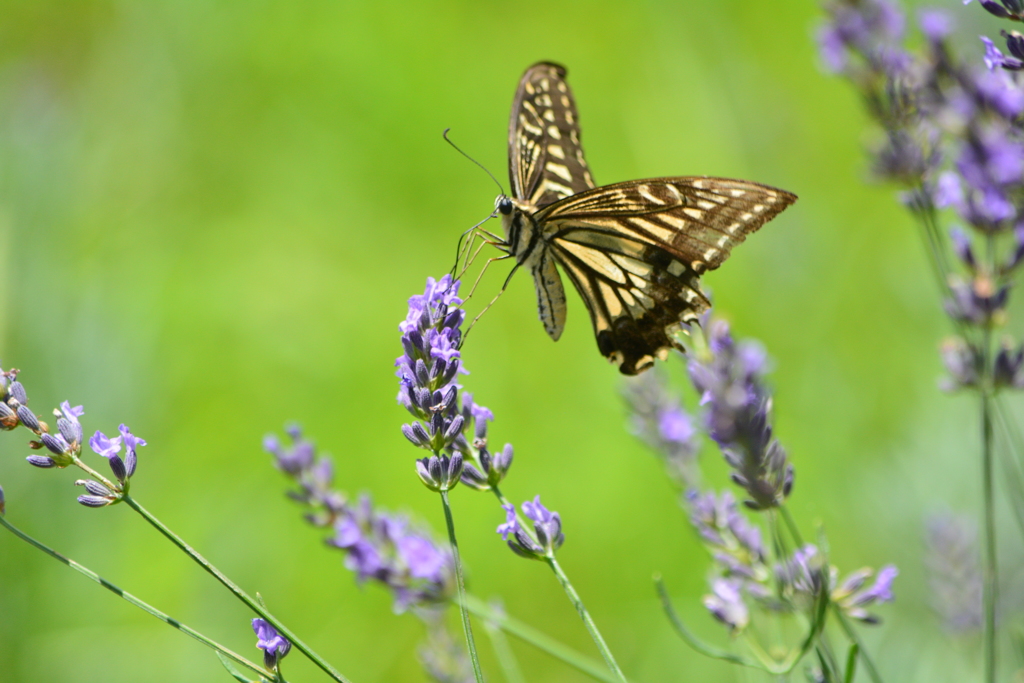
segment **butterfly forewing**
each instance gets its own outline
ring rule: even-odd
[[[792,193],[752,182],[714,177],[671,177],[632,181],[595,188],[580,146],[577,116],[562,66],[541,62],[528,69],[520,83],[513,106],[509,136],[510,173],[515,197],[514,208],[502,217],[511,251],[520,266],[529,266],[535,280],[541,319],[551,338],[558,340],[565,322],[565,296],[556,264],[569,276],[589,311],[599,350],[625,374],[638,374],[679,345],[674,335],[681,323],[693,321],[711,305],[699,287],[698,275],[719,266],[737,244],[796,200]]]
[[[520,82],[512,108],[509,131],[510,177],[515,198],[537,209],[569,196],[595,187],[580,144],[578,119],[572,94],[565,80],[566,70],[557,64],[538,63],[527,70]]]
[[[796,200],[793,194],[753,182],[709,177],[676,177],[632,181],[606,186],[571,196],[539,211],[534,218],[541,227],[542,237],[548,240],[559,239],[596,242],[611,247],[617,239],[635,240],[662,248],[672,256],[688,263],[698,274],[718,267],[728,256],[732,248]]]

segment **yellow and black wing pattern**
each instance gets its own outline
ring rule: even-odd
[[[509,167],[513,194],[518,200],[528,203],[536,210],[558,200],[595,187],[581,147],[578,119],[572,93],[564,79],[566,74],[564,67],[543,61],[529,68],[521,79],[513,104],[509,128]]]
[[[554,340],[560,335],[565,316],[564,293],[555,264],[570,278],[589,311],[599,350],[625,374],[636,374],[665,358],[672,347],[680,347],[674,336],[681,323],[692,322],[710,306],[697,277],[723,263],[734,247],[797,199],[792,193],[750,181],[700,176],[655,178],[595,187],[580,144],[578,118],[563,66],[540,62],[527,70],[520,83],[513,106],[509,138],[510,172],[515,198],[504,220],[511,250],[520,265],[530,267],[535,279],[542,322]]]

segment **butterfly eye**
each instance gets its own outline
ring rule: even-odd
[[[511,214],[513,207],[512,201],[506,196],[503,195],[498,197],[495,203],[496,209],[505,216]]]

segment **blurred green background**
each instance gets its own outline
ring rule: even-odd
[[[508,109],[521,71],[541,58],[567,64],[581,114],[584,146],[599,184],[658,175],[707,174],[748,178],[792,190],[801,201],[747,242],[706,284],[739,336],[759,337],[774,358],[777,430],[798,472],[791,505],[807,536],[826,529],[834,562],[845,571],[892,562],[900,566],[896,603],[880,610],[887,623],[863,634],[890,681],[968,680],[978,672],[976,636],[949,639],[930,609],[922,558],[923,518],[932,510],[978,510],[977,420],[972,399],[939,394],[938,341],[948,332],[915,228],[887,188],[866,184],[865,119],[849,86],[822,73],[811,38],[820,12],[814,2],[450,2],[415,3],[281,2],[0,2],[0,362],[20,368],[36,413],[45,415],[63,399],[86,406],[85,432],[127,424],[146,440],[132,494],[290,624],[355,683],[425,680],[414,653],[424,629],[413,616],[392,614],[390,597],[374,585],[361,589],[282,493],[286,483],[261,450],[261,436],[294,419],[336,460],[339,486],[443,527],[440,504],[413,475],[414,450],[401,435],[393,366],[406,299],[450,267],[458,234],[490,212],[496,188],[486,176],[442,142],[442,129],[505,181]],[[641,681],[761,680],[695,654],[675,638],[655,601],[651,575],[663,573],[687,622],[712,641],[728,640],[700,605],[709,560],[691,532],[659,463],[626,431],[620,375],[597,354],[585,311],[573,293],[565,336],[553,345],[537,320],[532,282],[520,273],[464,348],[468,388],[497,415],[491,438],[514,443],[518,455],[504,491],[516,501],[540,494],[563,518],[567,541],[559,556],[630,678]],[[0,681],[226,681],[214,655],[6,534],[0,534]],[[75,503],[74,474],[25,466],[26,431],[0,436],[0,476],[12,522],[172,615],[257,659],[247,611],[123,506],[89,511]],[[460,489],[452,497],[472,592],[504,599],[511,613],[597,658],[573,610],[545,566],[515,558],[493,533],[503,514],[491,497]],[[529,681],[578,681],[584,677],[527,645],[512,642]],[[998,30],[977,7],[948,0],[971,50],[981,52],[974,35]],[[290,680],[325,680],[295,654],[285,668]],[[506,269],[498,266],[484,279],[482,301],[499,288]],[[713,481],[725,482],[719,456],[708,448],[704,459]],[[491,680],[501,680],[485,638],[479,635]]]

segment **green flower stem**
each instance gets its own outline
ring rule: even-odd
[[[484,680],[477,653],[470,620],[468,610],[465,604],[465,591],[461,560],[455,533],[455,529],[447,491],[442,489],[440,493],[445,515],[447,529],[453,556],[456,574],[460,611],[469,654],[472,664],[476,683],[483,683]]]
[[[118,587],[82,565],[53,550],[20,530],[8,521],[4,516],[0,516],[0,524],[16,536],[41,551],[85,576],[128,602],[219,653],[223,657],[269,679],[274,677],[273,673],[239,655],[188,626],[170,617],[136,597]]]
[[[833,604],[833,611],[840,625],[847,637],[853,644],[857,652],[856,656],[864,665],[864,667],[873,683],[883,683],[881,676],[878,670],[859,636],[847,617],[842,612],[837,605]]]
[[[506,683],[526,683],[514,653],[500,624],[490,619],[485,618],[483,622],[485,630],[490,640],[497,659],[505,679]],[[501,610],[495,606],[494,612],[500,614]]]
[[[611,652],[600,633],[597,627],[576,591],[554,556],[552,555],[545,558],[570,600],[573,604],[610,669],[614,672],[619,681],[626,683],[626,678],[616,662]]]
[[[994,465],[993,451],[994,443],[993,434],[992,399],[994,382],[992,344],[993,323],[989,318],[982,328],[982,377],[979,390],[982,430],[982,475],[985,535],[985,562],[983,568],[983,592],[984,626],[983,635],[985,670],[985,682],[995,683],[997,663],[996,632],[996,607],[998,591],[997,556],[994,499],[993,472]],[[985,242],[986,248],[985,259],[988,273],[994,276],[998,272],[995,260],[996,245],[994,235],[989,233]]]
[[[737,654],[709,645],[697,638],[685,625],[679,617],[672,604],[671,600],[661,576],[656,573],[654,580],[664,611],[678,634],[688,645],[696,651],[708,657],[747,667],[759,669],[764,668],[761,664]]]
[[[130,496],[126,494],[121,499],[169,540],[227,588],[240,600],[271,625],[283,636],[289,640],[295,648],[301,652],[329,676],[339,683],[349,683],[351,682],[304,643],[281,622],[213,565],[180,538]]]
[[[608,683],[619,683],[619,679],[611,674],[604,665],[568,647],[525,623],[498,611],[477,597],[467,594],[464,603],[469,611],[488,622],[496,625],[504,631],[549,654],[590,677]]]
[[[985,682],[995,683],[997,654],[996,649],[996,608],[998,587],[993,475],[993,433],[991,396],[988,388],[981,388],[983,489],[985,533],[985,561],[983,569],[984,601],[984,636]]]

